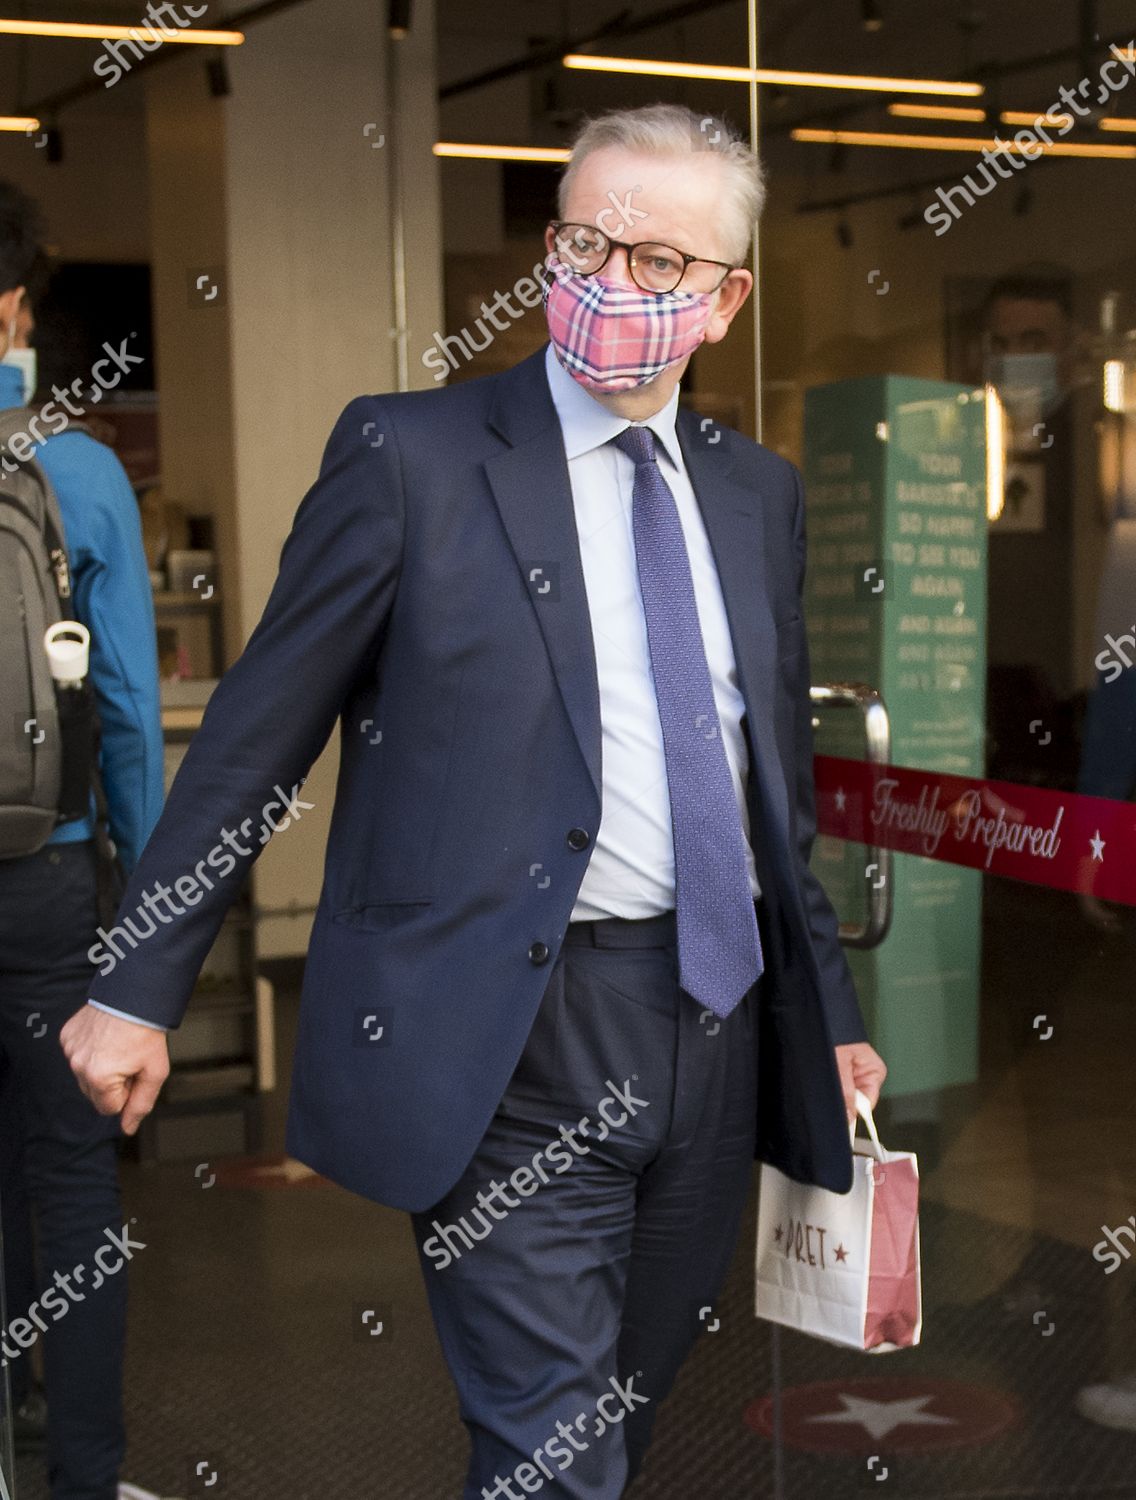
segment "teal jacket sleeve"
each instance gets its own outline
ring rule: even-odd
[[[106,793],[111,834],[127,873],[133,869],[161,811],[164,791],[163,750],[160,716],[156,635],[152,594],[143,546],[138,506],[126,472],[112,451],[83,432],[64,432],[48,440],[38,456],[58,496],[71,564],[74,613],[91,631],[90,670],[101,722],[101,769]]]

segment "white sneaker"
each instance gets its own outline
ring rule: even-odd
[[[1075,1407],[1081,1415],[1092,1421],[1113,1429],[1136,1432],[1136,1373],[1114,1382],[1097,1384],[1081,1388],[1075,1399]]]
[[[120,1483],[118,1487],[118,1500],[163,1500],[160,1496],[155,1493],[132,1484]]]

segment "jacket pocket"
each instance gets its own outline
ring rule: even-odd
[[[334,924],[364,931],[382,931],[411,920],[417,915],[430,909],[433,903],[429,898],[410,896],[403,898],[394,898],[375,903],[339,909],[332,915]]]
[[[801,614],[797,614],[776,625],[777,643],[777,659],[782,660],[799,654],[804,647],[806,638],[804,622]]]

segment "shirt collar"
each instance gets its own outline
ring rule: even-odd
[[[564,369],[550,342],[546,347],[546,369],[550,392],[561,425],[567,458],[571,460],[607,443],[631,425],[627,419],[611,413]],[[648,426],[671,464],[677,469],[681,467],[681,453],[676,429],[679,395],[677,384],[667,405],[640,425]]]

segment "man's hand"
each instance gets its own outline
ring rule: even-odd
[[[887,1074],[887,1068],[879,1054],[866,1042],[837,1045],[835,1050],[838,1069],[848,1116],[850,1122],[856,1118],[854,1097],[857,1090],[865,1094],[874,1110],[878,1100],[881,1086]]]
[[[121,1114],[124,1134],[133,1135],[154,1104],[170,1069],[165,1032],[116,1017],[86,1003],[62,1028],[60,1042],[81,1089],[102,1115]]]

